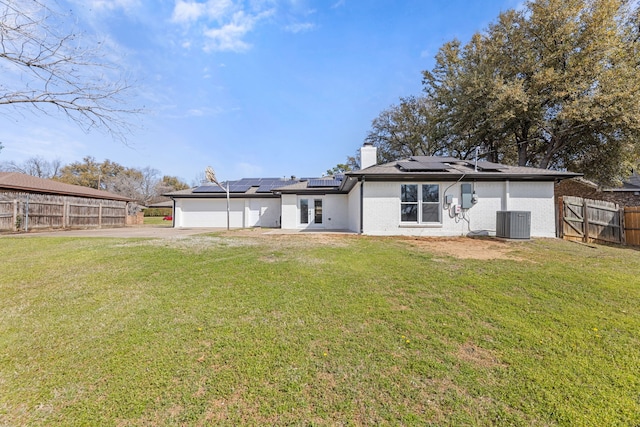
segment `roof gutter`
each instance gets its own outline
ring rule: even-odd
[[[439,173],[424,173],[420,174],[412,173],[374,174],[367,174],[355,175],[359,180],[367,176],[370,181],[419,181],[430,180],[449,181],[454,182],[463,177],[477,181],[553,181],[580,177],[583,175],[571,173],[554,175],[540,174],[517,174],[495,173],[465,173],[460,172],[456,173],[449,173],[445,174]]]

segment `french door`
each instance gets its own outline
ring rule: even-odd
[[[303,226],[319,226],[319,227],[323,225],[323,212],[322,199],[304,198],[299,200],[300,224]]]

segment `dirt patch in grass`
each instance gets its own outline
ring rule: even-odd
[[[477,345],[471,342],[466,342],[460,346],[456,355],[461,360],[472,364],[479,367],[490,368],[504,366],[496,356],[492,352]]]
[[[499,259],[506,259],[520,261],[524,261],[513,253],[519,243],[491,238],[445,237],[405,237],[395,236],[393,237],[379,237],[383,239],[392,239],[398,242],[402,242],[416,248],[443,255],[464,259],[492,260]],[[256,229],[244,229],[218,234],[221,236],[241,238],[242,237],[254,237],[273,247],[303,247],[320,244],[324,246],[343,247],[348,246],[353,239],[366,238],[378,239],[378,237],[362,236],[356,234],[311,232],[307,233],[281,233]]]
[[[513,254],[517,243],[491,238],[445,237],[405,237],[395,236],[390,239],[404,242],[416,248],[430,251],[435,253],[463,259],[476,259],[483,260],[500,259],[523,260]],[[266,231],[258,229],[242,229],[220,234],[221,236],[234,237],[252,237],[259,238],[274,246],[300,247],[314,245],[319,243],[325,246],[343,247],[348,245],[351,240],[364,237],[356,234],[342,233],[303,232],[295,233],[282,233],[278,231]]]
[[[414,247],[427,250],[436,253],[463,259],[476,259],[480,260],[507,259],[522,261],[522,259],[513,255],[514,247],[511,242],[494,239],[481,239],[461,237],[443,238],[430,237],[428,238],[404,238],[403,240]]]

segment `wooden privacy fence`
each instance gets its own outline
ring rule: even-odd
[[[618,243],[619,244],[640,245],[640,207],[621,207],[614,203],[598,200],[593,200],[570,196],[559,197],[559,236],[566,240],[585,242]]]
[[[625,235],[627,244],[632,245],[640,246],[640,207],[625,207],[624,211],[624,215]]]
[[[38,229],[77,228],[122,227],[126,225],[127,211],[127,202],[66,196],[19,193],[8,192],[0,194],[0,231],[26,231]]]

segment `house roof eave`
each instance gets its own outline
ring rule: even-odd
[[[435,173],[417,173],[402,172],[398,173],[350,173],[350,175],[360,180],[364,179],[367,181],[387,181],[422,181],[427,180],[450,181],[456,181],[461,179],[478,181],[554,181],[583,176],[582,174],[570,173],[519,173],[497,172],[486,172],[478,173],[474,172],[468,173],[457,172]]]

